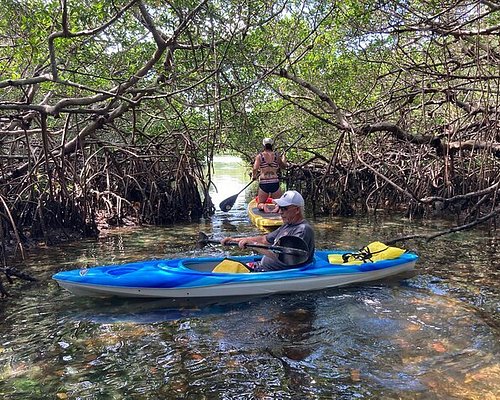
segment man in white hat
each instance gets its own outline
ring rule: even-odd
[[[262,143],[264,147],[263,151],[258,154],[255,159],[252,172],[253,179],[259,179],[258,202],[258,208],[262,210],[267,211],[264,206],[268,198],[271,198],[275,199],[281,196],[281,192],[278,172],[280,168],[284,169],[287,165],[284,156],[280,156],[277,152],[273,151],[273,146],[274,142],[272,138],[264,138]]]
[[[300,193],[294,190],[291,190],[284,193],[279,199],[275,199],[274,201],[278,207],[283,220],[283,225],[274,231],[264,235],[255,236],[243,238],[237,238],[227,237],[221,240],[222,245],[228,242],[238,242],[239,248],[244,248],[248,244],[276,245],[281,237],[286,236],[295,236],[300,238],[305,242],[309,256],[305,263],[312,261],[314,255],[315,247],[314,231],[308,222],[304,217],[304,200]],[[255,272],[261,272],[287,269],[301,266],[299,265],[289,265],[282,262],[277,258],[276,254],[267,249],[255,249],[265,255],[256,266],[251,269]]]

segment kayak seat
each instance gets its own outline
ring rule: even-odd
[[[250,271],[246,266],[244,263],[234,260],[227,258],[223,259],[220,263],[216,265],[212,272],[217,273],[249,273]]]
[[[398,258],[407,251],[397,247],[388,246],[381,242],[375,241],[355,252],[340,254],[328,254],[328,260],[330,264],[357,265],[369,262],[375,262],[383,260],[389,260]]]

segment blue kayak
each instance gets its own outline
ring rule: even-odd
[[[103,266],[58,272],[53,277],[61,287],[78,296],[105,297],[114,296],[152,298],[198,298],[266,295],[276,293],[310,291],[381,279],[413,270],[419,256],[410,252],[405,252],[392,259],[382,259],[373,261],[356,259],[345,263],[342,254],[353,254],[347,251],[320,250],[315,252],[314,260],[302,267],[278,271],[242,273],[211,272],[226,259],[219,257],[185,258],[142,261],[119,265]],[[244,264],[258,261],[262,258],[258,255],[230,257]]]

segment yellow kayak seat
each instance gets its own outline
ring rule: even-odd
[[[216,265],[212,271],[212,272],[217,273],[249,273],[250,271],[244,264],[238,261],[233,260],[229,259],[226,258]]]

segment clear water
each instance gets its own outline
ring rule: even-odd
[[[421,256],[414,274],[385,281],[309,293],[234,300],[208,304],[182,303],[165,300],[103,300],[78,298],[59,288],[49,277],[59,270],[153,258],[167,258],[217,254],[239,254],[239,250],[219,247],[196,249],[197,234],[200,230],[212,236],[254,234],[259,231],[249,224],[245,212],[245,202],[254,187],[241,194],[230,213],[218,212],[213,218],[186,225],[165,228],[145,227],[110,232],[97,241],[89,240],[31,252],[24,265],[40,280],[36,283],[19,282],[6,286],[13,296],[0,302],[0,398],[5,399],[494,399],[500,398],[499,291],[499,239],[481,230],[448,235],[429,243],[415,242],[407,244]],[[382,240],[412,233],[434,232],[448,227],[447,223],[410,221],[394,216],[350,219],[328,218],[314,219],[318,248],[359,248],[373,240]],[[216,169],[216,186],[220,192],[213,194],[214,205],[239,191],[248,181],[247,172],[233,159],[225,159]]]

